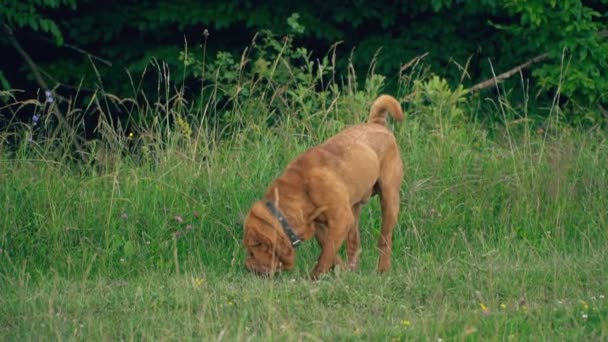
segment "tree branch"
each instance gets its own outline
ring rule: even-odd
[[[11,29],[8,25],[4,23],[3,27],[11,44],[15,49],[22,57],[25,61],[31,70],[34,75],[34,77],[39,86],[45,90],[48,90],[49,88],[47,84],[42,77],[39,71],[37,66],[26,51],[22,47],[18,40],[15,37]]]
[[[23,48],[13,33],[12,29],[7,24],[3,23],[3,28],[11,44],[22,57],[29,67],[34,75],[34,77],[39,86],[46,91],[52,92],[51,90],[46,82],[43,78],[37,65],[30,56]],[[72,128],[65,118],[65,117],[57,106],[56,101],[51,101],[51,109],[54,112],[60,123],[70,134],[74,136],[73,144],[81,158],[86,162],[86,155],[83,150],[79,141],[81,138]],[[47,99],[48,101],[48,94]]]
[[[549,58],[548,53],[544,53],[533,58],[499,75],[475,85],[468,90],[472,93],[479,91],[486,88],[492,87],[524,69],[529,67],[533,64],[541,62]]]
[[[94,60],[98,61],[108,66],[112,66],[112,62],[97,56],[77,46],[66,43],[65,43],[61,46],[67,48],[87,56]],[[31,35],[37,39],[39,39],[49,43],[53,43],[53,40],[38,34],[34,35]]]

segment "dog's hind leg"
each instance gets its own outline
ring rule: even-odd
[[[393,231],[397,221],[397,217],[399,209],[399,191],[391,188],[383,190],[381,194],[382,220],[382,226],[378,244],[380,256],[379,254],[378,272],[384,272],[389,270],[391,266],[392,244],[392,239]]]
[[[355,270],[358,268],[359,258],[360,252],[361,254],[360,242],[359,219],[362,205],[363,204],[359,203],[354,205],[352,209],[354,220],[353,224],[349,230],[347,237],[347,254],[348,266],[350,270]]]
[[[396,156],[397,162],[394,161],[384,169],[379,180],[379,191],[382,214],[382,224],[380,237],[378,242],[379,252],[378,272],[383,272],[387,271],[391,268],[392,241],[393,231],[396,224],[399,211],[399,194],[401,183],[403,176],[403,171],[400,158]]]

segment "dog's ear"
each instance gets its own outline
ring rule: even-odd
[[[289,240],[285,241],[287,239],[279,237],[277,242],[275,246],[276,246],[276,252],[275,254],[279,259],[283,265],[284,270],[291,270],[295,263],[295,251]]]
[[[262,243],[270,247],[273,246],[276,239],[276,231],[272,227],[268,227],[273,218],[261,201],[255,201],[248,214],[243,221],[243,225],[250,244]]]
[[[286,235],[282,233],[282,229],[278,221],[267,209],[263,202],[257,201],[252,207],[249,215],[255,217],[255,228],[250,232],[252,241],[245,242],[247,243],[263,243],[273,250],[273,254],[280,260],[284,268],[288,270],[292,268],[295,262],[295,253],[294,248]]]

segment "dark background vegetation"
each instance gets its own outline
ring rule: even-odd
[[[360,0],[349,2],[317,0],[303,2],[226,0],[218,1],[153,1],[3,0],[0,9],[2,62],[0,66],[0,81],[2,88],[23,90],[11,93],[21,100],[43,96],[45,90],[52,90],[58,100],[79,97],[85,104],[90,95],[101,90],[122,97],[133,97],[138,84],[151,95],[157,86],[157,76],[150,72],[150,64],[167,65],[173,84],[185,86],[187,96],[193,99],[201,96],[200,80],[206,78],[204,67],[210,68],[219,53],[228,52],[232,63],[239,64],[244,51],[253,46],[254,37],[261,32],[271,32],[279,43],[284,36],[290,38],[294,47],[305,47],[312,60],[335,54],[338,73],[346,73],[350,64],[360,76],[372,71],[387,76],[386,91],[396,93],[400,69],[417,56],[426,55],[423,60],[432,73],[448,80],[451,86],[461,85],[468,88],[537,57],[539,61],[522,70],[531,101],[550,104],[557,94],[566,119],[570,122],[597,125],[605,121],[608,87],[607,0],[580,1],[456,0],[365,1]],[[507,81],[506,88],[521,87],[522,78],[516,76]],[[15,113],[3,110],[1,114],[4,120]],[[244,61],[254,65],[264,56],[256,55],[257,61]],[[8,103],[11,98],[4,95],[3,100]]]

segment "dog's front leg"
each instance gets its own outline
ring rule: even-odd
[[[326,224],[322,223],[315,223],[315,237],[322,250],[324,245],[327,240],[327,236],[328,228]],[[336,254],[333,264],[330,268],[335,267],[335,266],[339,267],[343,270],[347,269],[339,254]]]
[[[334,212],[327,215],[328,219],[327,230],[323,244],[321,254],[315,267],[311,274],[311,279],[315,280],[319,278],[321,274],[328,272],[334,264],[340,248],[346,238],[347,234],[354,223],[354,217],[351,208],[344,210],[337,210]]]

